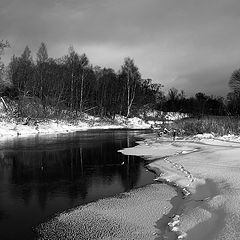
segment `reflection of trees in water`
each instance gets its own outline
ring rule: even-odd
[[[122,182],[123,188],[124,186],[124,191],[128,191],[134,187],[137,183],[140,176],[140,159],[134,156],[125,156],[125,162],[124,167],[125,165],[125,171],[123,171],[121,175]],[[132,141],[128,136],[126,141],[127,145],[127,147],[131,147],[132,145]]]
[[[91,158],[85,157],[92,160],[91,165],[98,164],[98,162],[93,160],[97,159],[100,163],[99,165],[105,167],[99,167],[98,170],[100,174],[104,176],[109,176],[106,178],[104,178],[104,181],[110,183],[112,182],[115,176],[120,176],[121,181],[125,192],[136,186],[140,176],[140,169],[141,165],[139,158],[132,156],[126,156],[122,154],[117,152],[120,147],[113,143],[102,143],[101,148],[101,156],[98,156],[99,152],[93,148],[91,151]],[[128,141],[120,141],[121,148],[128,147],[132,146],[133,139],[128,139]]]
[[[1,201],[3,200],[1,198],[0,200],[0,220],[7,218],[7,215],[3,209]]]
[[[76,151],[80,149],[73,149],[71,150],[66,150],[59,152],[54,152],[22,153],[12,156],[11,182],[15,187],[11,192],[14,197],[20,195],[27,205],[28,204],[32,195],[36,193],[39,204],[44,210],[48,196],[57,192],[68,192],[69,199],[77,199],[80,195],[81,199],[85,199],[86,195],[87,195],[88,179],[83,176],[81,161]]]
[[[4,204],[2,204],[4,200],[2,200],[4,199],[0,197],[0,220],[1,220],[7,217],[7,215],[3,209],[5,209],[1,206]],[[1,178],[4,177],[4,171],[3,173],[4,168],[3,170],[3,164],[1,163],[1,159],[0,162],[0,174]],[[2,185],[1,188],[3,187]]]
[[[134,187],[135,187],[140,177],[140,167],[141,169],[140,161],[139,159],[133,156],[126,156],[125,165],[124,164],[125,169],[121,172],[121,178],[122,184],[124,188],[124,191],[128,191]]]
[[[2,210],[0,208],[0,220],[7,218],[7,217],[6,213]]]
[[[0,164],[6,169],[6,158],[9,169],[12,183],[14,187],[11,192],[14,197],[21,196],[27,206],[35,193],[38,199],[39,204],[44,210],[48,197],[57,192],[62,192],[67,193],[69,199],[73,201],[79,197],[83,200],[86,198],[89,186],[92,182],[92,178],[97,177],[101,178],[105,183],[110,185],[113,180],[116,176],[120,176],[125,192],[136,185],[140,176],[139,174],[140,164],[139,160],[135,161],[133,157],[128,157],[116,152],[119,148],[130,146],[130,143],[125,141],[118,141],[118,144],[112,142],[106,141],[94,143],[90,146],[82,148],[81,145],[77,146],[73,145],[69,148],[63,150],[33,151],[23,151],[7,153],[0,155]]]

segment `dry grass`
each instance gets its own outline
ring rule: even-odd
[[[185,135],[192,135],[204,133],[213,133],[220,136],[228,134],[234,134],[239,135],[240,133],[240,118],[238,117],[234,117],[224,116],[222,117],[213,116],[209,117],[204,117],[200,119],[194,118],[185,119],[173,122],[173,128],[177,129],[179,132],[184,134]]]

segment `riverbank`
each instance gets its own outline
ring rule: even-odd
[[[136,117],[127,119],[121,116],[116,117],[115,121],[108,119],[102,119],[87,115],[84,118],[71,120],[46,119],[44,120],[36,119],[38,120],[24,119],[12,119],[4,118],[0,119],[0,140],[4,140],[8,138],[21,137],[39,135],[37,134],[43,135],[63,133],[69,133],[79,131],[85,131],[91,129],[147,129],[151,127],[151,124],[146,122],[141,119]]]
[[[215,239],[238,239],[240,235],[238,228],[240,221],[240,191],[238,185],[238,181],[240,181],[240,161],[238,157],[240,150],[240,144],[236,141],[232,142],[229,136],[228,141],[224,141],[224,137],[220,139],[213,138],[209,133],[204,135],[198,135],[191,139],[172,142],[167,139],[154,138],[149,136],[143,141],[139,142],[139,145],[133,148],[128,148],[121,151],[123,154],[141,156],[150,161],[149,166],[162,172],[156,180],[161,181],[167,181],[170,185],[173,183],[182,189],[185,194],[184,200],[181,208],[183,212],[175,212],[165,227],[176,233],[177,239],[193,239],[195,240],[206,239],[210,240]],[[165,235],[166,239],[172,239],[167,235]]]
[[[136,189],[126,193],[121,194],[115,197],[102,199],[77,208],[57,216],[50,221],[41,225],[38,229],[38,231],[41,237],[39,239],[44,240],[49,239],[53,240],[66,239],[90,239],[122,239],[126,240],[133,239],[142,239],[140,240],[153,239],[163,236],[164,232],[156,227],[165,223],[164,221],[159,223],[159,216],[164,216],[168,217],[168,213],[171,212],[172,206],[172,201],[178,197],[176,191],[166,184],[159,184],[155,183],[145,187]]]
[[[53,118],[23,118],[11,117],[11,115],[5,112],[0,111],[0,141],[7,138],[20,137],[31,136],[40,134],[42,135],[63,133],[67,133],[92,129],[149,129],[154,127],[161,128],[167,124],[177,119],[187,118],[187,114],[180,113],[176,112],[164,112],[150,111],[144,114],[141,114],[138,116],[127,118],[121,115],[116,115],[114,119],[106,118],[102,118],[84,113],[77,117],[70,112],[67,112],[65,117]]]

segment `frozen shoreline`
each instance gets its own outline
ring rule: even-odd
[[[68,121],[58,120],[45,120],[41,121],[36,124],[33,122],[26,124],[25,121],[19,122],[14,121],[16,120],[8,120],[10,121],[4,120],[0,121],[0,141],[4,141],[8,139],[19,137],[29,137],[39,135],[47,135],[63,133],[70,133],[80,131],[94,130],[98,130],[103,129],[103,130],[112,129],[150,129],[151,124],[147,123],[142,120],[138,118],[130,118],[126,120],[123,116],[116,119],[116,122],[110,122],[102,120],[102,121],[94,117],[88,116],[83,120],[77,120],[73,123]]]
[[[149,134],[144,141],[140,141],[138,146],[122,150],[121,152],[128,155],[136,155],[141,156],[150,161],[149,166],[157,169],[162,172],[158,180],[164,180],[175,184],[183,189],[186,194],[182,208],[183,210],[180,216],[176,213],[169,222],[170,227],[172,231],[177,233],[179,239],[192,239],[196,240],[205,239],[239,239],[235,236],[240,236],[240,232],[237,227],[240,223],[240,220],[235,220],[240,217],[240,206],[235,207],[240,199],[240,192],[236,186],[240,179],[240,161],[238,158],[240,151],[240,143],[237,141],[238,137],[233,138],[226,136],[219,138],[215,138],[210,134],[199,135],[187,140],[170,141],[167,138],[163,139],[157,138]]]
[[[157,113],[162,116],[162,120],[151,120],[145,121],[141,118],[137,117],[126,118],[125,116],[119,115],[115,116],[114,120],[92,116],[85,113],[82,113],[81,117],[70,118],[71,114],[68,112],[68,120],[58,119],[45,119],[17,118],[13,118],[7,117],[6,113],[1,112],[0,117],[0,141],[5,139],[10,138],[25,136],[43,135],[63,133],[69,133],[79,131],[93,130],[104,129],[150,129],[154,126],[158,126],[166,122],[172,122],[173,120],[180,119],[184,118],[188,116],[187,114],[171,112],[165,113],[161,112]],[[156,117],[157,112],[150,112],[146,115],[149,117]]]
[[[165,184],[158,184],[156,183],[121,194],[114,197],[107,198],[96,201],[61,214],[57,216],[50,221],[41,225],[38,229],[41,240],[50,239],[101,239],[122,239],[126,240],[133,239],[139,239],[143,240],[150,239],[155,239],[162,236],[164,233],[160,231],[159,226],[164,223],[159,222],[159,216],[165,216],[167,217],[172,208],[171,199],[177,198],[176,190]],[[158,207],[164,205],[163,209]]]

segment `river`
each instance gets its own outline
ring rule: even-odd
[[[62,134],[47,136],[38,136],[26,138],[16,138],[11,140],[5,141],[0,144],[0,239],[7,240],[23,239],[25,240],[36,238],[35,227],[59,213],[81,205],[124,192],[152,183],[154,177],[153,173],[146,171],[144,159],[134,156],[125,156],[117,152],[120,149],[136,145],[135,138],[142,131],[126,130],[100,130],[96,131],[79,132],[68,134]]]

